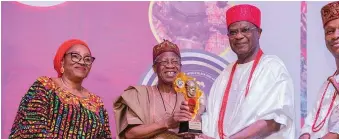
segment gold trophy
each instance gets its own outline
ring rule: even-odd
[[[179,134],[184,134],[188,133],[193,134],[198,134],[202,133],[202,129],[201,120],[199,109],[200,105],[202,105],[201,98],[203,95],[202,89],[201,91],[197,83],[195,78],[186,75],[186,74],[182,72],[177,75],[177,76],[174,82],[174,88],[177,93],[183,93],[184,96],[186,101],[188,101],[189,109],[190,112],[193,113],[192,118],[190,121],[180,122],[179,129]]]

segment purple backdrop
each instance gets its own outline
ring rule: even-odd
[[[294,81],[296,96],[296,113],[302,120],[306,115],[307,110],[306,85],[306,45],[300,44],[301,38],[304,42],[306,31],[300,33],[300,26],[300,13],[306,18],[306,11],[300,10],[301,2],[66,2],[55,6],[45,7],[28,6],[18,2],[2,2],[2,74],[2,127],[1,136],[7,139],[20,101],[34,80],[40,76],[56,76],[52,63],[56,50],[63,41],[73,38],[78,38],[87,41],[96,60],[89,76],[84,82],[84,86],[102,98],[109,113],[109,117],[112,134],[115,135],[115,123],[112,108],[112,102],[127,86],[139,84],[151,84],[156,80],[150,69],[152,62],[152,47],[163,39],[169,39],[179,44],[181,49],[190,49],[183,51],[185,70],[197,76],[205,75],[197,78],[203,80],[207,91],[213,82],[207,79],[214,79],[226,64],[235,60],[234,54],[230,51],[225,26],[225,11],[234,4],[244,3],[256,5],[262,10],[262,26],[264,30],[261,39],[261,46],[266,53],[277,55],[284,61]],[[320,84],[311,82],[323,79],[317,76],[317,79],[308,80],[312,86],[319,88]],[[317,17],[317,21],[321,22],[320,15],[311,14],[308,18]],[[310,24],[310,29],[317,29],[321,26]],[[307,2],[312,5],[322,6],[323,4]],[[312,11],[319,13],[320,7]],[[35,4],[44,4],[44,2],[35,2]],[[299,108],[300,98],[303,104]],[[324,40],[317,40],[322,45]],[[317,30],[315,34],[323,33]],[[306,2],[302,8],[306,9]],[[280,44],[277,38],[282,39]],[[199,74],[194,73],[199,69]],[[317,49],[310,52],[318,52]],[[300,110],[304,113],[300,116]]]

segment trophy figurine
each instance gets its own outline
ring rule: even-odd
[[[174,89],[175,89],[177,93],[183,93],[184,97],[187,102],[188,100],[189,110],[193,115],[192,114],[192,118],[190,121],[180,122],[179,129],[179,134],[187,134],[185,133],[194,134],[198,134],[202,133],[201,117],[200,114],[199,107],[203,106],[203,93],[200,89],[199,86],[193,77],[188,76],[184,73],[179,73],[176,78],[174,84]]]

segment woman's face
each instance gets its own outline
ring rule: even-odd
[[[66,52],[62,61],[62,65],[64,69],[63,77],[64,76],[66,76],[70,78],[80,79],[82,80],[87,77],[90,71],[95,58],[91,56],[89,49],[83,45],[80,44],[72,46],[67,52]]]

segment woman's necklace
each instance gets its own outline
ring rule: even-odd
[[[61,81],[66,88],[70,90],[75,90],[73,89],[66,84],[63,79],[64,78],[60,78],[61,80]],[[79,92],[82,93],[84,89],[82,86]],[[82,98],[86,98],[86,96],[81,96]]]

